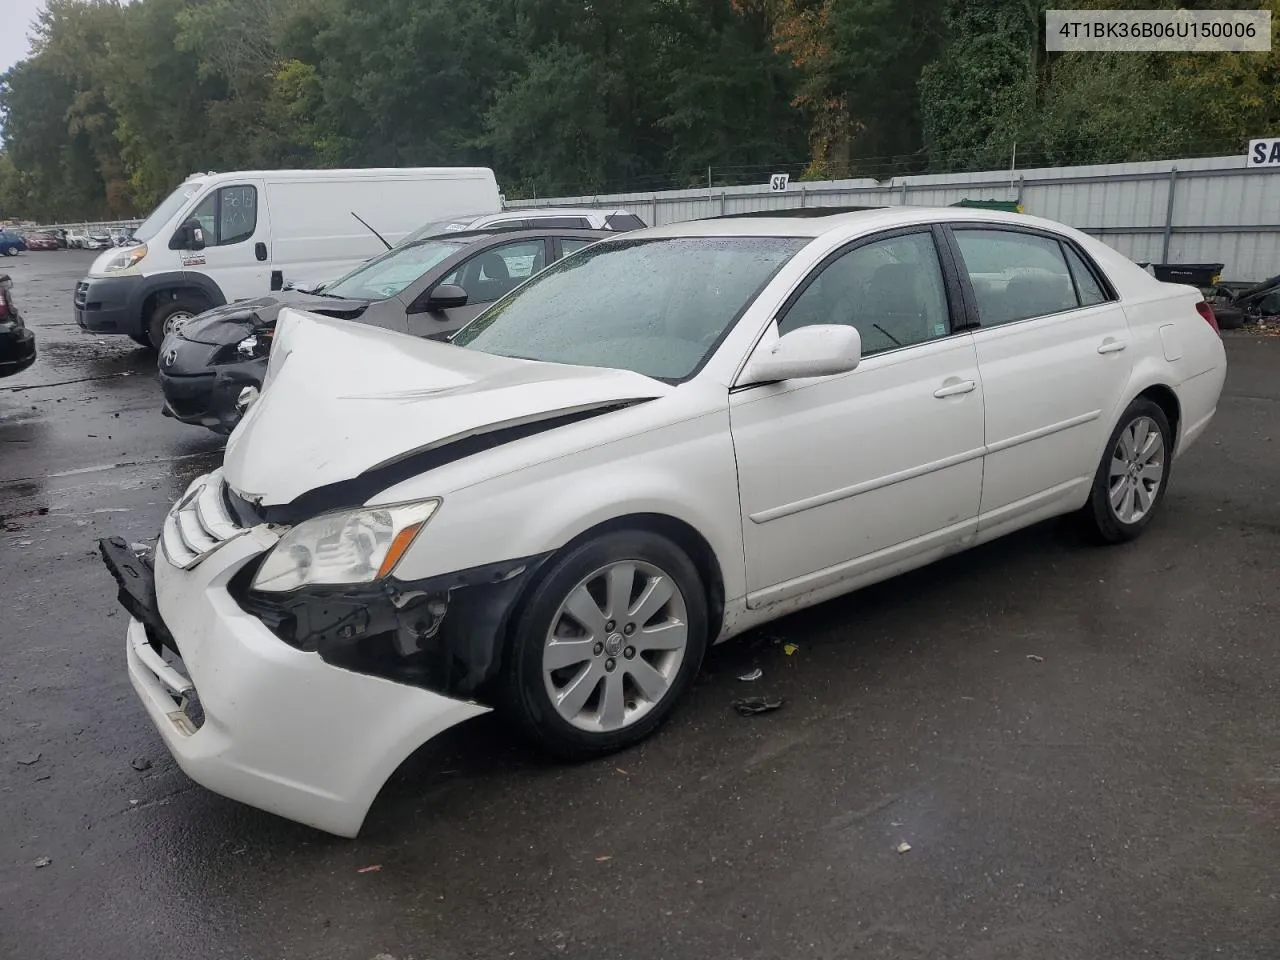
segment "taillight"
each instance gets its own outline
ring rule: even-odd
[[[1196,309],[1205,321],[1213,328],[1215,332],[1220,332],[1216,317],[1210,304],[1204,301],[1201,301],[1196,304]]]

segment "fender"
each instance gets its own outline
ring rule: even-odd
[[[157,293],[182,289],[195,289],[203,294],[211,308],[227,304],[227,300],[218,284],[206,274],[194,271],[167,271],[144,276],[131,294],[130,309],[145,323],[148,318],[143,317],[143,308],[148,298]]]

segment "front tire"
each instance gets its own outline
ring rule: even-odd
[[[545,750],[565,759],[586,759],[605,755],[644,740],[664,722],[695,680],[708,640],[707,594],[697,569],[684,551],[665,537],[639,529],[607,533],[581,544],[551,562],[530,593],[512,629],[512,644],[503,673],[502,705],[524,735]]]
[[[148,323],[148,340],[150,345],[158,351],[166,335],[178,326],[207,309],[204,304],[189,296],[180,295],[175,298],[163,299],[154,309]]]
[[[4,254],[7,256],[17,256],[19,252],[19,248],[15,245],[9,244],[4,249]]]
[[[1163,499],[1167,488],[1173,448],[1172,430],[1163,409],[1151,400],[1141,397],[1132,402],[1121,417],[1108,442],[1095,476],[1089,500],[1083,512],[1087,524],[1106,543],[1126,542],[1139,536],[1154,516]]]

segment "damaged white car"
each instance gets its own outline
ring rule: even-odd
[[[907,207],[825,217],[710,220],[640,231],[581,250],[522,285],[446,344],[297,312],[282,312],[263,391],[229,441],[223,468],[194,482],[166,519],[152,565],[117,538],[100,545],[129,611],[128,668],[134,686],[177,761],[193,779],[227,796],[340,835],[354,836],[385,779],[427,738],[495,706],[538,743],[567,758],[617,751],[653,732],[690,687],[708,643],[1056,514],[1076,511],[1108,542],[1136,537],[1160,508],[1174,461],[1211,422],[1226,368],[1212,314],[1193,288],[1161,284],[1116,252],[1074,230],[1020,215]]]

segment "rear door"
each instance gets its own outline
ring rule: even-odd
[[[252,181],[220,186],[201,200],[191,215],[203,227],[206,247],[199,251],[178,251],[184,269],[204,273],[216,282],[228,302],[263,296],[270,292],[270,222],[266,205],[260,202],[263,195],[260,182]]]
[[[985,400],[985,457],[979,533],[1059,512],[1065,503],[1082,497],[1091,480],[1126,389],[1132,363],[1127,323],[1122,308],[1103,274],[1072,241],[1043,231],[1006,226],[954,224],[948,231],[966,290]]]

